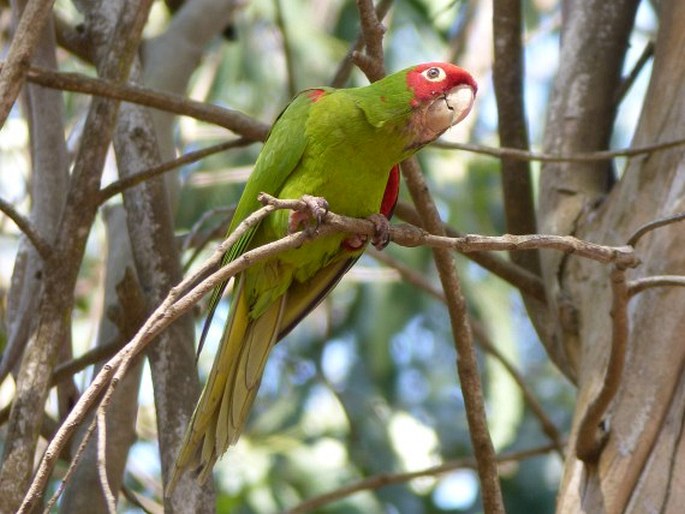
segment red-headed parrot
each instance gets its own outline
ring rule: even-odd
[[[324,199],[332,212],[352,217],[391,217],[399,191],[399,163],[461,121],[470,112],[477,89],[476,83],[469,73],[453,64],[433,62],[410,67],[364,87],[341,89],[322,87],[305,90],[295,97],[275,122],[238,203],[229,233],[250,214],[261,207],[257,197],[261,191],[282,199],[298,199],[306,195]],[[259,386],[267,358],[273,346],[321,301],[363,252],[366,241],[358,236],[336,234],[325,236],[256,264],[236,276],[231,309],[209,377],[192,418],[176,462],[171,485],[185,468],[192,467],[205,479],[216,461],[240,436]],[[279,210],[246,233],[226,254],[224,263],[234,260],[247,250],[282,238],[310,220],[300,212]],[[220,293],[213,296],[214,308]]]

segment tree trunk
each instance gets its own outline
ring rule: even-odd
[[[649,289],[633,297],[628,306],[629,335],[627,357],[620,388],[607,415],[609,438],[596,465],[587,465],[575,457],[575,445],[579,422],[603,381],[610,343],[610,293],[608,268],[571,257],[563,275],[567,290],[578,311],[578,336],[582,343],[578,371],[579,393],[569,451],[558,503],[558,513],[682,513],[685,497],[682,481],[685,471],[685,451],[682,443],[685,406],[685,347],[682,335],[685,331],[685,319],[677,306],[685,305],[685,292],[682,288],[668,287]],[[685,186],[684,149],[679,147],[631,159],[621,179],[601,206],[579,218],[578,235],[585,239],[611,244],[624,244],[640,225],[684,210]],[[660,25],[651,80],[633,145],[640,146],[682,138],[685,128],[685,61],[681,58],[685,47],[685,4],[679,0],[663,0],[660,5]],[[667,274],[682,274],[685,264],[685,234],[682,225],[670,225],[647,234],[635,245],[642,264],[628,275],[630,279]]]

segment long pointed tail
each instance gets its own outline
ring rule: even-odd
[[[249,309],[244,291],[244,278],[240,276],[233,298],[231,313],[220,342],[220,346],[205,387],[190,422],[167,489],[172,490],[183,471],[188,468],[198,470],[200,480],[204,481],[210,473],[216,460],[237,440],[243,429],[258,389],[268,356],[276,341],[286,300],[286,294],[271,305],[259,318],[251,320],[248,315]]]

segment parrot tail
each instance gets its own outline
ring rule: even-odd
[[[182,445],[176,460],[167,491],[172,491],[179,477],[186,468],[193,468],[198,472],[199,480],[204,482],[210,473],[216,460],[233,444],[237,441],[243,429],[258,389],[268,356],[277,339],[286,301],[287,292],[268,307],[264,313],[256,319],[250,319],[248,302],[244,290],[244,277],[240,276],[234,295],[230,317],[227,323],[208,379],[192,417]]]

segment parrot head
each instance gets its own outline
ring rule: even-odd
[[[468,72],[457,66],[449,63],[431,62],[418,65],[408,69],[406,75],[407,86],[412,94],[410,102],[413,113],[409,128],[414,134],[413,147],[420,147],[436,139],[448,129],[465,118],[472,108],[477,90],[476,82]]]

